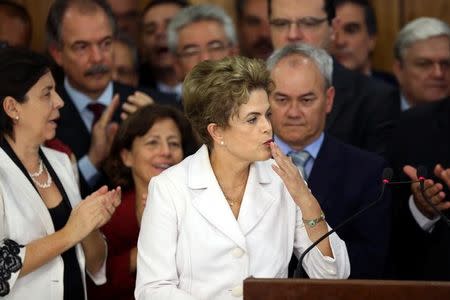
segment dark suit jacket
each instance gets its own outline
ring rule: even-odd
[[[333,228],[355,213],[361,208],[374,201],[378,198],[381,190],[381,176],[386,163],[382,158],[377,155],[343,143],[326,134],[324,141],[312,168],[308,181],[309,187],[319,202],[329,225]],[[379,278],[383,276],[388,247],[390,231],[390,193],[385,193],[382,201],[336,232],[344,240],[347,246],[350,260],[351,270],[350,278]]]
[[[56,132],[56,137],[68,146],[69,146],[76,156],[77,160],[83,157],[88,152],[91,141],[91,135],[84,123],[75,105],[65,89],[62,81],[57,84],[56,91],[64,101],[64,106],[60,111],[60,118]],[[122,105],[127,99],[129,95],[133,94],[136,90],[134,88],[114,82],[113,85],[113,94],[119,93],[120,97],[120,101]],[[157,103],[164,104],[169,104],[173,101],[161,95],[160,93],[148,90],[142,90],[151,96]],[[84,197],[94,190],[87,184],[80,171],[80,181],[81,195]],[[116,110],[113,120],[120,123],[120,114],[121,110],[120,107]],[[104,184],[104,181],[100,179],[100,184]]]
[[[376,79],[381,80],[390,85],[393,87],[399,88],[398,87],[398,82],[395,76],[391,73],[378,70],[372,70],[371,77],[375,78]]]
[[[411,214],[408,204],[410,193],[410,185],[395,187],[394,194],[394,230],[392,247],[394,270],[394,277],[404,279],[446,280],[450,280],[450,230],[442,220],[437,222],[431,234],[423,231],[417,224]],[[406,164],[416,166],[422,165],[426,167],[428,172],[428,177],[435,179],[433,174],[433,170],[436,164],[440,163],[446,168],[450,168],[450,97],[442,101],[419,106],[404,112],[394,133],[390,149],[390,158],[396,174],[403,174],[402,167]],[[449,195],[447,188],[447,200],[450,200]],[[399,177],[404,180],[407,176]]]
[[[335,62],[333,74],[333,84],[336,90],[336,94],[332,111],[327,117],[326,129],[330,134],[344,142],[369,151],[379,153],[377,154],[386,155],[387,149],[387,145],[395,123],[400,113],[395,89],[384,83],[347,69]]]

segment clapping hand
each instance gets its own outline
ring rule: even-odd
[[[414,201],[417,207],[427,218],[432,219],[436,217],[436,213],[425,200],[424,196],[440,211],[446,210],[450,208],[450,201],[445,201],[446,195],[443,190],[444,186],[440,183],[436,183],[433,179],[426,179],[424,182],[424,193],[422,194],[419,183],[415,183],[411,184],[411,189],[413,196]],[[437,164],[434,169],[434,174],[437,178],[441,179],[443,183],[450,187],[450,169],[445,169],[439,164]],[[416,181],[418,180],[417,175],[417,170],[413,167],[407,164],[403,169],[404,172],[411,180]]]
[[[114,114],[119,104],[119,95],[117,94],[113,97],[112,101],[102,114],[100,118],[94,125],[92,129],[91,141],[91,145],[88,154],[89,159],[94,166],[99,167],[109,154],[111,145],[115,135],[118,129],[118,124],[112,121]]]
[[[72,211],[65,228],[74,243],[77,243],[83,239],[93,231],[101,227],[109,221],[116,208],[120,205],[121,199],[121,188],[118,187],[109,191],[105,185],[80,202]]]
[[[122,112],[120,116],[122,120],[125,120],[129,115],[133,113],[140,108],[144,106],[152,104],[155,102],[154,99],[145,93],[140,91],[136,91],[135,93],[129,96],[128,96],[127,100],[122,106]]]

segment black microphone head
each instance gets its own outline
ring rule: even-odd
[[[388,167],[383,169],[382,178],[382,182],[385,184],[389,183],[393,175],[393,169]]]
[[[420,164],[417,168],[416,175],[417,173],[417,177],[419,180],[423,180],[426,179],[427,175],[427,170],[425,166],[421,165]]]
[[[420,189],[423,193],[424,189],[424,182],[426,178],[427,174],[427,170],[423,165],[419,165],[416,172],[418,180],[420,181]]]

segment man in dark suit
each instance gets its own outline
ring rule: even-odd
[[[394,75],[387,72],[379,71],[373,69],[371,60],[373,51],[375,49],[377,38],[377,22],[375,12],[369,0],[335,0],[336,12],[336,16],[339,20],[339,26],[337,26],[334,40],[333,40],[331,52],[337,61],[347,68],[383,81],[395,87],[398,85]]]
[[[110,8],[104,0],[81,1],[75,0],[66,1],[56,0],[50,8],[46,26],[49,43],[49,51],[55,61],[64,70],[64,80],[57,83],[57,91],[65,102],[65,106],[61,111],[61,116],[56,136],[72,149],[77,159],[80,172],[80,184],[82,195],[87,195],[103,182],[103,176],[101,172],[101,165],[109,153],[109,149],[117,128],[117,121],[124,118],[139,107],[149,103],[142,98],[137,99],[127,97],[133,93],[134,89],[112,82],[111,71],[113,53],[112,48],[112,43],[115,32],[115,21]],[[121,104],[121,111],[116,109]]]
[[[324,50],[311,47],[305,44],[293,44],[275,51],[268,60],[268,65],[275,88],[269,97],[272,111],[271,123],[275,134],[274,139],[284,153],[290,156],[303,173],[312,192],[319,202],[329,225],[335,227],[363,207],[376,200],[380,193],[382,172],[387,163],[379,156],[341,142],[324,132],[326,116],[332,109],[335,90],[331,83],[332,59]],[[389,195],[385,194],[381,202],[338,231],[338,235],[346,242],[351,264],[351,278],[381,278],[383,274],[388,245],[390,229],[389,210]]]
[[[395,121],[398,117],[399,111],[398,103],[395,98],[395,90],[387,84],[347,69],[335,62],[332,78],[336,93],[333,109],[327,117],[326,130],[336,137],[345,142],[364,149],[381,154],[385,154],[388,140]],[[288,44],[304,42],[313,46],[328,50],[334,36],[335,18],[335,9],[333,0],[269,0],[269,16],[271,27],[271,35],[274,48],[278,49]]]
[[[165,93],[173,93],[177,95],[179,101],[181,97],[178,87],[180,83],[180,79],[174,64],[174,59],[173,54],[169,51],[167,43],[167,27],[170,21],[180,10],[188,5],[187,0],[154,0],[152,1],[147,1],[147,5],[143,9],[141,13],[141,26],[140,35],[141,43],[140,48],[142,61],[139,67],[140,78],[140,85],[145,87],[152,88]]]
[[[425,17],[420,17],[406,24],[400,31],[397,36],[394,46],[394,56],[393,71],[399,83],[400,92],[397,98],[402,111],[409,109],[411,107],[425,103],[438,101],[450,95],[450,26],[445,22],[435,18]]]
[[[402,179],[417,180],[416,168],[421,165],[427,169],[428,176],[424,183],[425,195],[429,200],[433,202],[436,208],[449,218],[450,214],[449,190],[450,186],[450,97],[438,102],[422,105],[404,112],[394,133],[390,149],[390,157],[397,174],[406,174]],[[450,280],[450,228],[443,218],[438,215],[424,199],[420,191],[418,182],[410,186],[398,187],[394,190],[395,202],[394,227],[392,243],[393,248],[394,278],[416,280]]]

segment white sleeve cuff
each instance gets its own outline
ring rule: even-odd
[[[433,231],[435,223],[441,218],[438,215],[436,218],[430,219],[420,212],[415,203],[412,194],[409,199],[409,208],[411,212],[412,215],[417,223],[422,229],[422,230],[426,231],[430,233]]]
[[[104,235],[102,234],[101,233],[104,242],[105,248],[105,258],[101,267],[95,274],[91,274],[86,267],[86,272],[92,280],[96,285],[101,285],[106,283],[107,282],[106,271],[106,264],[108,257],[108,247],[106,239]]]
[[[310,278],[344,279],[349,277],[350,273],[350,264],[348,254],[345,243],[335,232],[328,237],[332,252],[333,257],[324,256],[316,245],[305,257],[302,265]],[[313,243],[309,240],[306,246],[309,246]],[[332,229],[327,223],[328,231]]]

